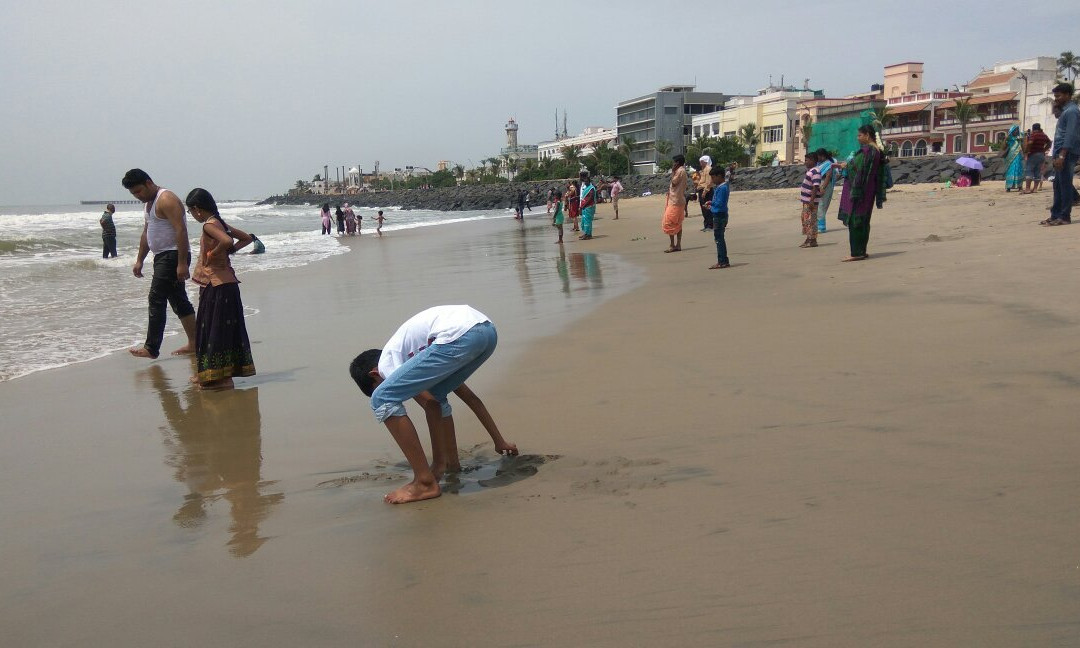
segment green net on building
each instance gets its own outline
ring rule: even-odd
[[[873,123],[874,119],[874,112],[867,110],[858,115],[820,121],[813,124],[811,136],[809,142],[809,150],[813,151],[822,148],[833,152],[838,160],[843,160],[858,149],[857,131],[860,126]]]

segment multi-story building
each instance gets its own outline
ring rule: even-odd
[[[617,132],[616,128],[598,127],[586,127],[580,135],[569,137],[564,137],[554,140],[542,142],[538,145],[538,156],[540,160],[555,158],[561,158],[563,148],[570,146],[577,147],[580,155],[587,155],[592,153],[598,143],[605,142],[612,147],[616,145]]]
[[[799,101],[822,96],[823,92],[807,88],[799,89],[792,87],[770,86],[761,90],[754,96],[739,96],[730,98],[722,110],[692,117],[692,136],[736,137],[741,127],[747,124],[755,124],[759,137],[755,155],[771,155],[783,163],[792,163],[796,158],[796,143],[799,137],[800,124],[798,110]]]
[[[697,92],[694,86],[664,86],[656,92],[620,102],[617,106],[617,136],[620,144],[624,138],[631,138],[635,143],[631,152],[631,160],[635,173],[655,173],[660,157],[657,150],[657,142],[664,141],[670,145],[669,156],[683,153],[691,135],[693,116],[715,112],[723,107],[729,96],[722,93]]]

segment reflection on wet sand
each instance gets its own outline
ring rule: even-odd
[[[570,273],[573,278],[584,284],[587,289],[599,289],[603,287],[603,280],[600,268],[600,261],[598,255],[594,253],[570,253],[569,260]]]
[[[179,394],[172,390],[161,366],[154,365],[147,369],[151,383],[159,396],[164,414],[170,425],[164,440],[167,451],[166,464],[175,469],[175,479],[186,485],[189,490],[173,519],[182,528],[196,528],[204,523],[214,502],[224,498],[229,504],[232,521],[229,527],[231,537],[227,543],[230,553],[237,557],[245,557],[254,553],[268,538],[259,536],[258,525],[267,518],[272,506],[284,500],[284,493],[260,493],[276,482],[261,482],[261,423],[258,399],[258,387],[222,392],[185,391],[186,408]]]

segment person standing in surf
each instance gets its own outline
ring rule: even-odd
[[[113,218],[115,207],[112,203],[109,203],[98,222],[102,228],[103,248],[103,258],[117,258],[116,237],[116,230]]]
[[[136,262],[133,267],[133,276],[141,278],[144,260],[150,251],[154,253],[152,278],[148,297],[149,307],[147,336],[143,346],[129,349],[133,356],[153,359],[158,357],[166,323],[166,302],[170,305],[182,324],[187,338],[187,343],[175,351],[173,355],[191,354],[195,347],[195,311],[186,294],[185,282],[189,277],[190,250],[183,203],[173,192],[157,186],[146,172],[140,169],[130,169],[123,178],[121,183],[133,196],[145,204],[144,223]]]

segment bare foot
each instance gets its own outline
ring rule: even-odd
[[[731,264],[723,263],[725,264],[718,263],[709,267],[709,269],[722,269],[729,268]]]
[[[435,498],[441,496],[441,491],[437,483],[423,484],[414,481],[407,484],[386,494],[383,499],[390,504],[399,504]]]
[[[156,359],[157,355],[150,352],[144,347],[137,347],[129,349],[129,352],[132,356],[151,359]]]
[[[503,441],[501,442],[495,443],[495,450],[501,455],[512,456],[516,456],[519,454],[519,450],[515,444]]]
[[[192,384],[198,384],[199,380],[197,375],[193,375],[188,381]]]
[[[869,257],[867,255],[857,257],[851,256],[841,260],[843,262],[849,262],[865,260]]]
[[[234,383],[232,378],[227,378],[222,380],[209,382],[210,383],[199,383],[199,389],[205,391],[218,391],[232,389],[234,388]]]
[[[176,356],[185,355],[189,355],[195,352],[194,344],[189,342],[189,343],[173,351],[171,355]]]

